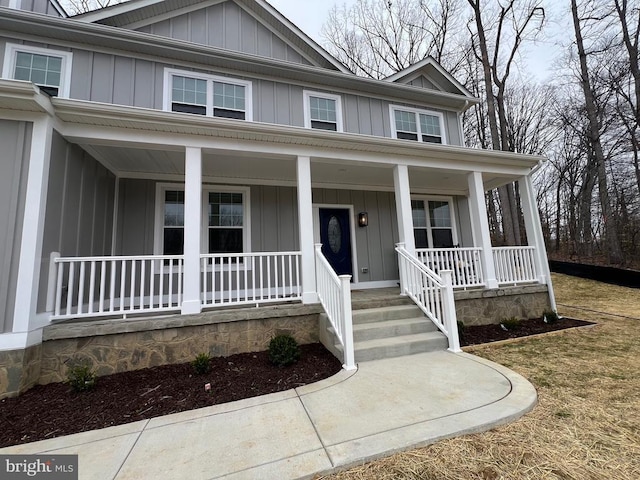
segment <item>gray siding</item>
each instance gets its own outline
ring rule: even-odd
[[[416,86],[422,88],[437,90],[437,87],[428,79],[423,75],[422,75],[406,83],[410,84],[408,85]]]
[[[9,0],[0,0],[0,7],[8,7],[9,5]]]
[[[69,143],[54,130],[52,142],[49,182],[47,200],[38,304],[39,311],[43,311],[45,306],[50,252],[58,251],[64,256],[94,256],[111,254],[115,176],[78,146]]]
[[[18,269],[23,221],[24,216],[29,156],[31,139],[31,124],[26,122],[19,122],[0,120],[0,190],[0,263],[2,275],[0,275],[0,333],[7,332],[12,330]]]
[[[380,192],[322,189],[313,189],[313,204],[330,204],[353,205],[354,214],[364,211],[368,212],[369,227],[355,229],[357,257],[359,282],[394,280],[399,278],[395,245],[398,241],[398,232],[394,194],[390,192]],[[362,273],[361,268],[368,268],[368,273]]]
[[[309,65],[312,63],[258,21],[234,2],[228,1],[139,28],[138,30],[144,32],[245,53]]]
[[[61,16],[58,11],[49,0],[22,0],[21,5],[21,9],[30,11],[49,15],[59,17]],[[0,5],[4,5],[1,2]]]
[[[120,179],[117,209],[117,233],[115,251],[116,255],[134,255],[153,254],[154,240],[156,182],[151,180],[125,179]]]
[[[470,247],[474,246],[473,241],[473,236],[469,206],[469,198],[458,196],[454,197],[456,218],[457,223],[456,225],[458,233],[458,241],[461,247]]]

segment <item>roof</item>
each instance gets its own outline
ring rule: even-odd
[[[407,82],[417,77],[422,74],[443,90],[452,93],[456,93],[473,98],[475,97],[430,55],[422,60],[384,79],[385,81],[397,83],[402,83]]]
[[[269,28],[284,36],[288,40],[323,67],[346,73],[351,73],[349,69],[325,50],[265,0],[132,0],[75,16],[72,19],[90,23],[96,23],[123,28],[128,27],[143,20],[147,20],[156,16],[164,18],[168,16],[181,14],[184,9],[202,8],[226,1],[233,1],[242,8],[249,12]]]

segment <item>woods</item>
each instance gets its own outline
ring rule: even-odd
[[[323,29],[326,48],[359,75],[382,79],[431,54],[475,95],[484,101],[466,112],[465,133],[467,146],[542,155],[549,158],[534,179],[549,257],[604,264],[640,267],[640,108],[640,74],[638,52],[640,29],[640,0],[566,0],[561,3],[537,0],[357,0],[353,7],[334,7]],[[517,183],[486,194],[494,245],[517,245],[525,242]],[[543,82],[527,69],[526,48],[537,42],[555,43],[560,54],[550,77]]]

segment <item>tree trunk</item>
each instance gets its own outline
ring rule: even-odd
[[[592,147],[597,170],[599,197],[603,215],[606,246],[610,263],[619,264],[623,262],[622,254],[617,227],[613,214],[608,189],[605,160],[600,137],[600,130],[598,120],[598,113],[589,77],[589,72],[587,64],[587,56],[585,52],[578,14],[576,0],[571,0],[571,6],[577,47],[579,55],[581,75],[581,81],[589,124],[588,136]]]

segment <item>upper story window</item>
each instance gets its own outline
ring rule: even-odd
[[[340,96],[318,92],[304,91],[304,107],[305,127],[309,128],[341,132],[343,129],[341,100]]]
[[[391,105],[391,115],[393,138],[403,139],[431,143],[446,143],[443,124],[443,116],[441,113],[396,106]]]
[[[244,120],[252,120],[252,97],[251,82],[225,77],[219,77],[192,72],[165,69],[165,78],[164,109],[170,111]]]
[[[7,43],[5,54],[2,77],[11,79],[29,81],[35,84],[44,92],[51,96],[69,97],[70,85],[72,54],[67,52]]]
[[[411,200],[414,231],[414,235],[416,248],[448,248],[452,247],[458,243],[453,214],[452,201],[450,198],[436,198],[430,199],[423,198]]]

